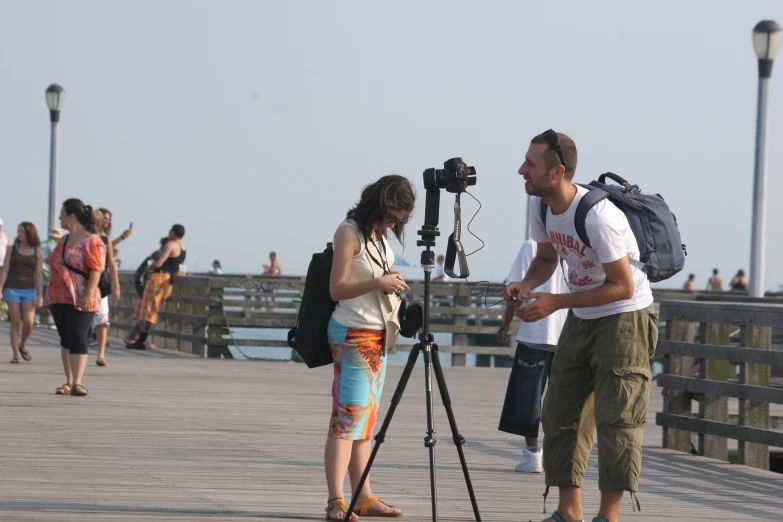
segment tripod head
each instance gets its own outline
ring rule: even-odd
[[[435,238],[440,235],[438,228],[439,217],[440,189],[444,188],[449,192],[455,193],[455,217],[454,232],[449,236],[445,264],[445,273],[454,278],[466,278],[470,275],[464,250],[460,240],[461,232],[461,217],[460,194],[466,191],[468,186],[476,185],[476,171],[474,167],[466,165],[461,158],[453,158],[444,162],[444,169],[429,168],[424,171],[423,176],[426,192],[425,223],[417,233],[422,237],[417,241],[417,245],[426,247],[421,256],[421,265],[426,272],[430,272],[434,266],[434,254],[430,249],[435,246]],[[454,272],[454,263],[459,260],[460,274]]]

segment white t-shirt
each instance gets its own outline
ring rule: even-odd
[[[603,284],[606,278],[601,263],[610,263],[627,256],[631,259],[640,260],[638,245],[625,215],[608,200],[601,201],[587,213],[585,225],[592,249],[581,243],[575,229],[574,218],[579,201],[589,190],[577,185],[577,194],[567,211],[559,215],[554,215],[550,207],[547,211],[546,228],[541,220],[541,198],[532,197],[530,207],[531,237],[538,242],[550,242],[561,257],[567,263],[569,288],[572,293],[587,291]],[[653,303],[653,297],[646,274],[641,270],[631,266],[635,287],[634,295],[629,299],[594,307],[574,308],[573,312],[579,319],[594,319],[643,309]]]
[[[543,319],[532,323],[522,322],[516,337],[517,341],[524,343],[531,343],[539,345],[557,345],[566,318],[568,309],[559,310]],[[506,280],[506,284],[521,281],[527,272],[536,254],[538,244],[532,240],[527,240],[522,245]],[[569,292],[559,263],[554,273],[548,281],[532,291],[559,294]],[[522,305],[526,305],[534,300],[526,299],[522,301]]]
[[[432,274],[432,280],[444,282],[449,280],[449,276],[445,274],[445,264],[437,264]]]
[[[7,252],[8,247],[11,245],[10,239],[8,237],[4,232],[0,232],[0,267],[3,266]]]

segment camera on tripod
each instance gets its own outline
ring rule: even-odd
[[[425,170],[423,175],[424,185],[425,189],[446,189],[448,192],[457,193],[466,191],[468,186],[476,185],[476,172],[475,168],[471,166],[467,166],[461,158],[453,158],[444,162],[444,169],[438,169],[430,168]]]
[[[423,238],[417,241],[417,246],[424,246],[428,249],[422,253],[422,267],[434,267],[434,255],[429,249],[435,246],[435,238],[440,235],[438,228],[440,196],[440,188],[456,194],[454,210],[455,216],[454,232],[450,236],[448,240],[444,270],[447,275],[454,278],[466,279],[469,275],[469,270],[465,253],[460,240],[461,232],[461,217],[460,196],[468,187],[476,184],[476,171],[474,167],[466,165],[462,158],[453,158],[444,162],[444,169],[429,168],[424,171],[423,178],[426,194],[425,219],[423,227],[417,233]],[[459,273],[454,272],[454,264],[458,261],[460,269]]]

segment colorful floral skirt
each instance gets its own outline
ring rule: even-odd
[[[352,440],[360,440],[371,439],[377,419],[380,400],[386,372],[386,356],[383,352],[385,330],[371,330],[344,326],[331,318],[328,328],[328,337],[334,361],[334,379],[332,389],[333,404],[329,432],[330,437]]]

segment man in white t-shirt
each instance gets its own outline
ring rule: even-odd
[[[533,138],[519,172],[525,179],[525,191],[532,197],[530,208],[531,236],[538,244],[537,254],[524,278],[507,286],[504,296],[535,300],[530,304],[518,307],[515,313],[525,322],[537,321],[559,310],[570,309],[558,343],[542,413],[544,436],[544,465],[547,493],[550,486],[558,487],[560,495],[557,511],[546,522],[572,522],[582,520],[582,479],[593,442],[593,433],[597,428],[600,506],[595,522],[618,522],[623,492],[630,491],[634,502],[641,465],[642,428],[647,416],[651,378],[650,363],[657,341],[657,315],[654,311],[652,294],[645,273],[631,264],[628,259],[639,260],[638,245],[625,215],[608,200],[601,201],[587,213],[585,228],[591,247],[581,242],[575,228],[574,217],[579,202],[587,190],[572,183],[578,157],[575,144],[567,135],[550,130]],[[566,262],[570,294],[531,292],[550,278],[558,265],[558,256]],[[590,406],[593,394],[595,403],[593,412]]]
[[[559,310],[539,321],[531,323],[521,322],[516,338],[517,346],[498,428],[501,431],[523,436],[526,442],[521,459],[514,468],[518,472],[539,473],[543,471],[543,451],[538,446],[538,437],[541,413],[541,405],[557,343],[567,315],[567,310]],[[537,243],[532,240],[526,240],[522,245],[506,280],[506,284],[523,279],[536,255]],[[568,291],[562,270],[559,265],[550,279],[535,290],[535,292],[564,293]],[[508,305],[505,310],[503,322],[497,333],[498,344],[507,344],[509,328],[516,307]]]
[[[432,275],[431,281],[438,281],[445,282],[449,281],[449,276],[445,272],[445,257],[442,255],[438,255],[436,261],[437,263]]]

